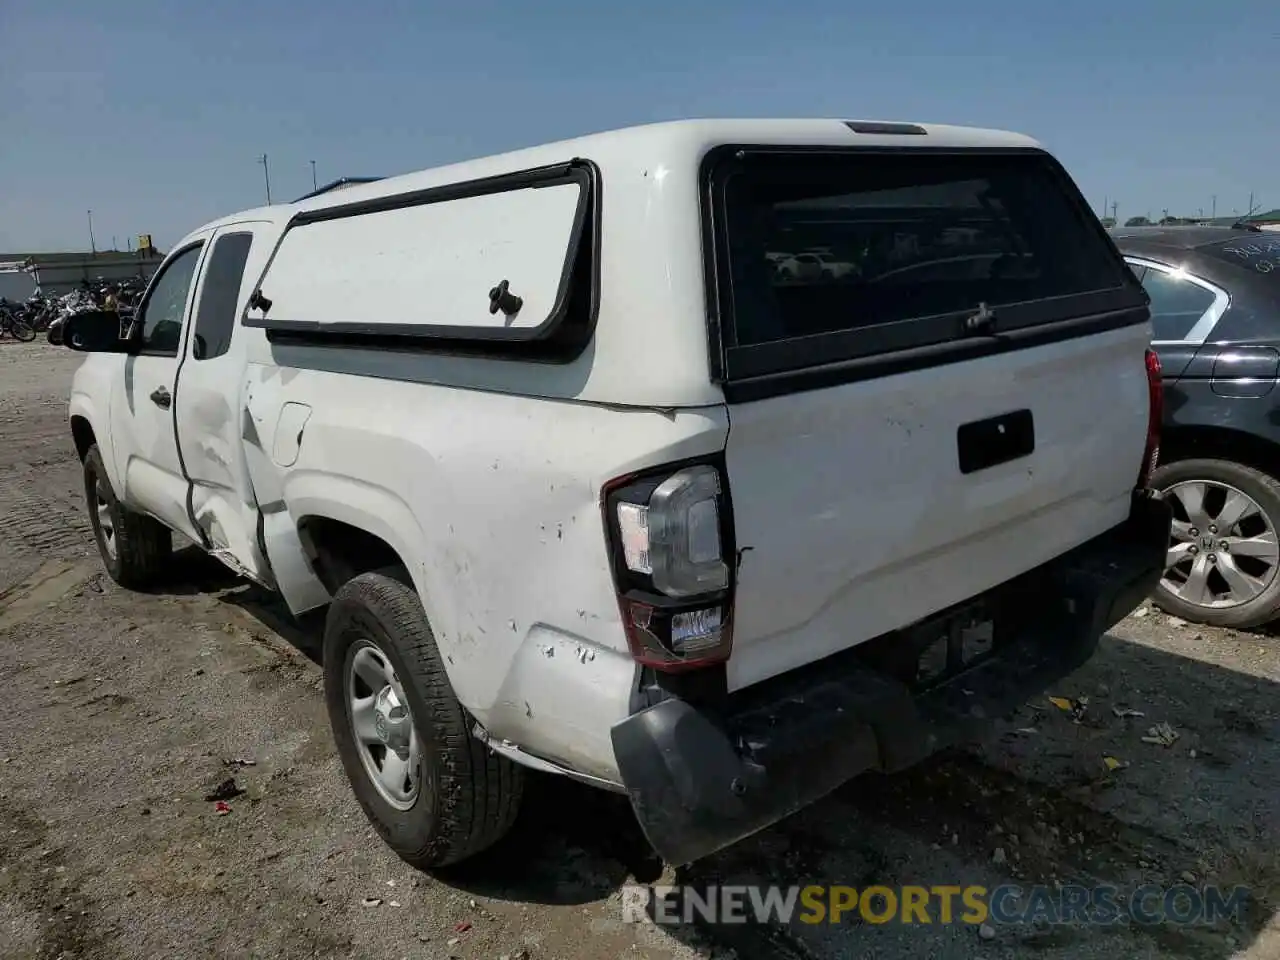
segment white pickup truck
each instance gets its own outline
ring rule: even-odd
[[[657,853],[676,865],[707,855],[782,818],[865,770],[898,771],[1042,690],[1089,658],[1100,636],[1158,583],[1169,541],[1169,509],[1145,484],[1157,451],[1160,393],[1146,297],[1062,167],[1031,139],[994,131],[878,121],[685,121],[628,129],[355,186],[218,220],[186,236],[165,259],[128,327],[101,313],[68,320],[65,345],[90,353],[75,376],[69,414],[98,545],[112,578],[130,588],[163,579],[174,530],[282,597],[295,614],[328,605],[323,651],[327,703],[337,746],[356,795],[384,839],[407,861],[427,868],[461,860],[494,843],[512,824],[529,767],[626,794]],[[852,267],[779,282],[774,261],[813,250]]]

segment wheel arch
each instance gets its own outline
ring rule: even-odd
[[[312,513],[300,518],[297,525],[299,539],[317,577],[332,596],[341,586],[360,574],[392,566],[399,566],[411,572],[411,566],[400,550],[385,539],[359,525],[322,514]]]
[[[96,434],[87,416],[80,414],[73,414],[70,419],[70,423],[74,445],[79,461],[84,462],[90,448],[96,443]]]
[[[455,627],[445,603],[449,585],[442,571],[430,564],[429,543],[416,515],[402,499],[387,490],[352,478],[309,471],[285,477],[284,502],[295,521],[299,540],[316,577],[331,595],[352,576],[391,565],[403,566],[418,593],[437,642],[448,648]]]
[[[1164,466],[1187,459],[1217,459],[1234,461],[1261,471],[1273,477],[1280,478],[1280,445],[1254,433],[1221,426],[1194,425],[1168,428],[1162,432],[1159,465]]]
[[[110,423],[104,410],[100,410],[98,406],[86,392],[77,391],[72,394],[69,413],[69,424],[75,451],[79,460],[83,463],[90,448],[96,444],[99,448],[103,465],[110,483],[117,496],[122,496],[124,488],[109,429]]]

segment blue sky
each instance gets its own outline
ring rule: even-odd
[[[263,201],[263,171],[255,156],[268,153],[274,199],[293,198],[310,189],[313,158],[321,182],[341,176],[395,173],[632,123],[687,116],[826,116],[964,123],[1015,129],[1038,137],[1061,158],[1097,209],[1106,197],[1119,201],[1121,215],[1206,212],[1215,193],[1219,215],[1245,209],[1251,189],[1267,208],[1280,206],[1280,2],[1276,0],[1076,0],[852,2],[848,0],[580,2],[360,3],[332,0],[104,3],[87,0],[0,0],[0,251],[86,248],[90,207],[99,246],[148,231],[164,247],[201,222]]]

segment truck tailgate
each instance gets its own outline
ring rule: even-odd
[[[739,558],[728,684],[738,689],[905,626],[984,593],[1120,523],[1126,517],[1147,442],[1150,397],[1144,356],[1150,337],[1149,300],[1064,169],[1041,149],[932,148],[925,133],[895,149],[855,146],[818,150],[733,148],[707,164],[710,274],[715,279],[713,342],[731,422],[725,456]]]
[[[1110,528],[1125,518],[1144,446],[1148,398],[1143,356],[1149,333],[1142,325],[881,379],[733,405],[726,457],[741,559],[729,687],[743,687],[897,628],[983,592]],[[958,431],[962,425],[1022,410],[1030,411],[1035,448],[1024,456],[965,474],[959,462]]]

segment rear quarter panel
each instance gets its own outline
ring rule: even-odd
[[[386,539],[410,568],[459,700],[494,734],[600,775],[609,775],[608,725],[629,713],[637,672],[626,646],[606,553],[599,494],[604,482],[642,467],[722,450],[728,425],[722,406],[671,412],[539,399],[307,369],[276,368],[254,364],[248,372],[256,441],[269,457],[278,448],[293,454],[295,437],[277,442],[279,413],[286,403],[310,407],[292,465],[275,465],[284,502],[295,521],[317,515],[350,523]]]

